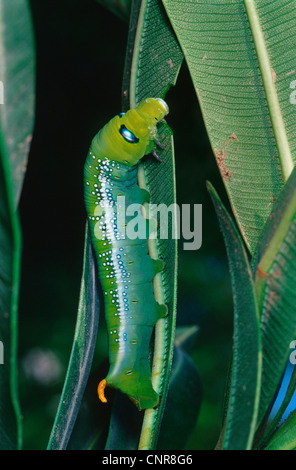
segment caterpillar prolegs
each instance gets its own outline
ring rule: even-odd
[[[149,345],[153,329],[157,320],[167,315],[167,307],[157,303],[154,296],[152,280],[156,273],[164,269],[161,260],[154,260],[149,256],[147,239],[133,238],[127,237],[124,229],[130,218],[126,215],[124,226],[120,225],[118,203],[120,197],[125,197],[125,207],[132,203],[140,206],[149,200],[149,194],[138,186],[137,181],[138,164],[142,157],[150,153],[157,157],[155,150],[157,143],[157,124],[168,112],[168,106],[162,99],[147,98],[135,108],[114,117],[98,132],[92,141],[84,168],[85,200],[92,242],[96,256],[98,270],[104,296],[106,321],[108,330],[110,367],[107,376],[99,383],[98,392],[101,401],[106,402],[104,390],[107,385],[120,390],[131,398],[140,409],[152,408],[158,404],[159,398],[152,385],[149,357]]]

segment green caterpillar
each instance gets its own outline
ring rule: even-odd
[[[163,263],[159,260],[152,260],[148,253],[147,239],[130,239],[125,236],[124,226],[119,226],[117,201],[119,197],[125,197],[125,206],[136,203],[140,206],[149,200],[148,192],[140,188],[137,183],[138,164],[143,156],[151,153],[157,158],[155,147],[160,144],[157,140],[157,124],[168,112],[168,106],[162,99],[147,98],[135,108],[114,117],[98,132],[92,141],[84,168],[85,200],[92,242],[96,256],[100,281],[104,295],[106,320],[109,338],[109,357],[110,367],[106,378],[100,381],[98,388],[98,394],[101,401],[106,403],[105,392],[106,385],[120,390],[131,398],[140,410],[155,407],[159,401],[159,397],[153,388],[151,380],[151,369],[149,359],[149,345],[153,329],[158,319],[167,315],[167,307],[157,303],[154,296],[152,280],[156,273],[163,269]],[[126,216],[125,223],[130,219]]]

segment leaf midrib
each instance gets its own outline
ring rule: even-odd
[[[274,82],[269,56],[265,40],[255,2],[254,0],[244,0],[246,10],[255,46],[260,69],[261,73],[268,106],[272,125],[278,151],[284,179],[285,182],[290,175],[294,166],[287,134],[280,106],[278,96]]]

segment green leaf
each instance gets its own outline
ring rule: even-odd
[[[91,367],[96,340],[99,314],[99,306],[98,287],[96,277],[96,269],[87,227],[86,232],[84,258],[84,266],[81,287],[79,307],[72,350],[67,373],[59,405],[50,437],[48,445],[48,450],[59,450],[66,449],[76,420],[89,375]]]
[[[267,411],[273,399],[285,368],[290,350],[290,342],[296,338],[296,324],[295,311],[296,293],[295,288],[296,266],[296,252],[295,248],[296,238],[296,171],[293,170],[292,174],[287,182],[277,203],[267,223],[259,243],[257,252],[254,258],[254,273],[261,320],[262,347],[263,351],[262,381],[264,385],[261,392],[259,418],[261,420]]]
[[[17,382],[17,320],[21,249],[21,235],[18,216],[16,208],[20,195],[32,131],[33,119],[34,74],[34,51],[32,41],[32,30],[27,2],[23,0],[18,0],[11,2],[0,0],[0,162],[0,317],[0,448],[5,450],[21,448],[22,442],[22,434],[21,415],[18,397]]]
[[[291,413],[287,419],[283,424],[276,432],[272,437],[269,442],[266,446],[264,450],[296,450],[296,410]]]
[[[179,45],[169,24],[163,8],[158,0],[143,0],[142,2],[134,1],[131,19],[123,89],[123,98],[124,108],[134,107],[143,99],[147,97],[164,97],[170,86],[175,83],[183,58]],[[156,327],[152,374],[154,388],[162,397],[161,404],[157,409],[147,410],[145,414],[139,448],[144,449],[150,449],[155,447],[157,437],[166,397],[174,344],[174,335],[176,307],[177,240],[169,239],[164,240],[157,238],[157,240],[148,240],[149,251],[153,259],[163,258],[166,269],[154,278],[154,290],[157,301],[168,305],[169,315],[164,319],[159,320]],[[170,129],[167,125],[161,125],[159,129],[159,137],[165,148],[161,153],[162,163],[154,161],[150,158],[140,165],[138,176],[139,185],[150,192],[150,204],[164,204],[168,207],[175,202],[176,198],[173,141]],[[173,221],[177,221],[175,213]]]
[[[113,405],[110,423],[109,431],[106,443],[105,450],[137,450],[139,442],[139,437],[140,435],[144,412],[139,412],[127,396],[117,392],[115,398]],[[128,427],[126,424],[128,420]]]
[[[13,198],[12,181],[8,159],[2,133],[0,133],[0,244],[0,342],[0,449],[5,450],[20,448],[22,436],[16,378],[17,330],[17,314],[18,302],[20,269],[21,237],[18,217],[15,210]]]
[[[98,378],[107,375],[109,364],[107,360],[106,360],[93,370],[89,378],[81,403],[79,411],[71,436],[68,443],[67,450],[104,450],[110,421],[111,407],[100,402],[97,394]],[[114,393],[114,390],[110,390],[111,394]]]
[[[0,104],[0,124],[3,136],[3,140],[10,163],[12,176],[15,206],[18,204],[26,168],[29,149],[32,138],[34,119],[35,73],[35,57],[32,26],[27,0],[16,0],[12,1],[0,0],[0,41],[1,45],[0,52],[0,102],[5,104]]]
[[[262,436],[260,440],[256,444],[256,449],[260,449],[264,448],[266,444],[270,441],[271,436],[275,433],[282,423],[283,417],[293,397],[295,392],[296,382],[296,372],[295,368],[294,369],[290,381],[283,400],[277,412],[272,419],[270,415],[267,416],[266,422],[264,422],[260,430]],[[277,391],[277,394],[281,395],[280,386]],[[287,368],[284,373],[284,378]],[[276,397],[275,398],[273,405],[275,403]]]
[[[294,130],[296,103],[296,73],[294,45],[296,34],[295,9],[294,4],[287,0],[272,2],[268,0],[223,0],[185,2],[181,0],[163,0],[164,4],[185,56],[201,108],[211,145],[227,190],[233,210],[243,237],[253,253],[258,239],[270,212],[274,201],[279,195],[283,183],[289,175],[296,159],[296,134]]]
[[[196,367],[188,354],[178,347],[175,347],[166,405],[158,439],[157,449],[164,450],[170,450],[183,449],[196,424],[202,400],[202,387],[200,378]]]
[[[234,311],[234,337],[232,365],[231,369],[228,401],[222,439],[220,444],[223,450],[242,450],[251,448],[256,428],[256,424],[260,391],[261,363],[261,346],[258,313],[252,274],[245,249],[239,234],[234,224],[214,189],[211,185],[207,185],[210,193],[222,231],[228,256],[233,293]]]

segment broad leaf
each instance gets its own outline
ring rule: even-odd
[[[288,178],[296,158],[296,134],[294,129],[296,104],[296,58],[293,45],[296,37],[295,4],[287,0],[272,2],[268,0],[222,0],[186,2],[179,0],[163,0],[166,9],[185,56],[202,111],[209,138],[236,217],[242,234],[252,253],[257,241],[273,205],[274,200],[278,198],[283,182]]]
[[[231,369],[228,400],[225,420],[220,445],[223,450],[242,450],[251,449],[256,428],[260,389],[261,367],[261,346],[258,313],[252,274],[245,249],[239,234],[234,224],[214,189],[209,185],[210,194],[220,223],[228,255],[233,293],[234,313],[233,355]]]

